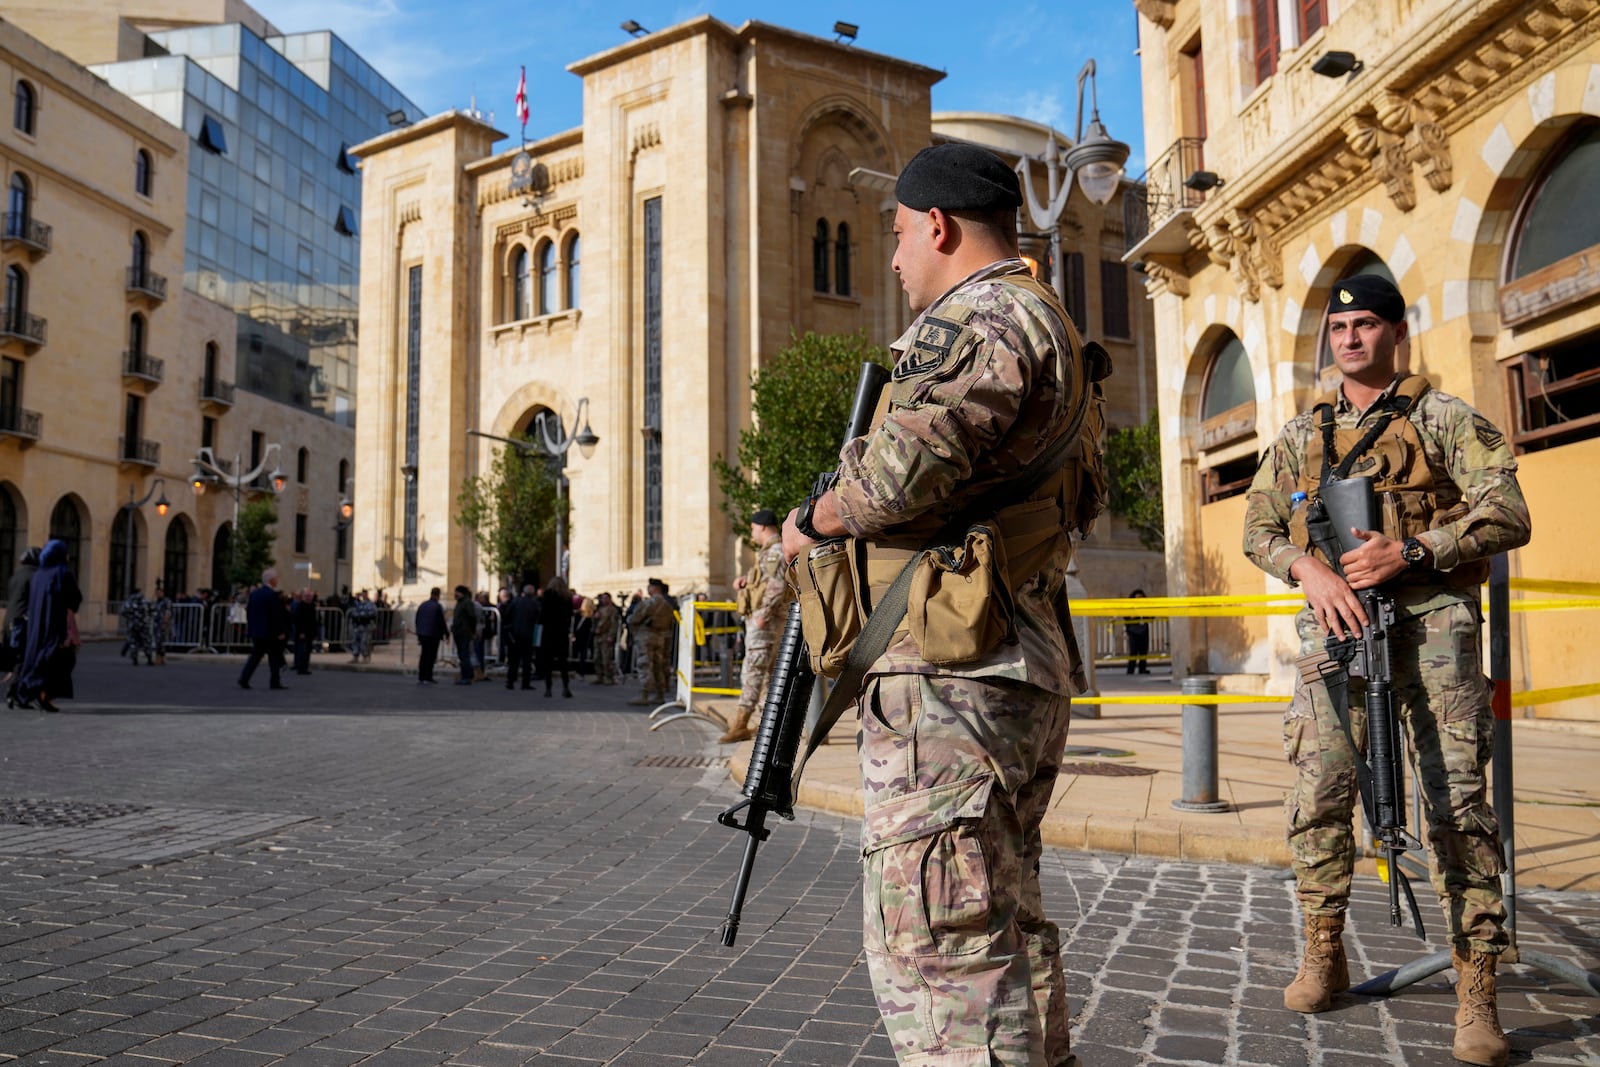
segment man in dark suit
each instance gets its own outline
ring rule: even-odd
[[[530,584],[523,587],[522,594],[508,602],[507,623],[504,633],[509,640],[508,670],[506,688],[512,689],[520,672],[522,689],[532,689],[533,663],[536,633],[540,622],[541,610],[535,587]]]
[[[263,657],[267,658],[270,674],[270,688],[275,690],[288,689],[281,682],[281,672],[284,665],[283,649],[289,632],[289,616],[277,587],[278,579],[276,569],[269,568],[262,573],[263,584],[251,593],[247,602],[247,636],[251,639],[252,648],[238,681],[240,688],[249,689],[251,676]]]
[[[414,623],[414,630],[418,638],[421,649],[418,670],[418,684],[434,685],[433,668],[437,659],[439,644],[447,632],[445,613],[440,601],[441,589],[433,586],[428,600],[417,608]]]

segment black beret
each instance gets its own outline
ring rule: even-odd
[[[778,527],[780,523],[775,513],[771,509],[763,508],[753,513],[750,520],[753,524],[771,527]]]
[[[946,211],[987,211],[1019,208],[1022,200],[1017,174],[992,152],[971,144],[947,143],[925,148],[915,155],[899,175],[895,191],[897,201],[914,210],[927,211],[936,207]]]
[[[1333,285],[1329,313],[1364,310],[1373,312],[1388,322],[1395,323],[1405,319],[1406,301],[1394,284],[1382,276],[1373,274],[1360,274],[1341,279]]]

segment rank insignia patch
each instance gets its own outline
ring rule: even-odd
[[[1481,415],[1474,415],[1473,420],[1474,428],[1477,438],[1484,447],[1492,449],[1499,449],[1504,443],[1503,434]]]
[[[958,324],[930,316],[923,320],[910,346],[893,371],[893,378],[898,381],[924,374],[943,364],[950,354],[961,334],[963,327]]]

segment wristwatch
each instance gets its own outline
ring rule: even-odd
[[[821,541],[827,539],[817,531],[814,525],[814,514],[819,496],[809,496],[798,510],[795,521],[796,527],[807,538],[814,541]]]
[[[1415,537],[1408,537],[1402,542],[1401,555],[1410,568],[1422,567],[1430,558],[1428,547]]]

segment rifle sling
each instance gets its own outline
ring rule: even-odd
[[[968,526],[1000,509],[1007,500],[1026,500],[1064,465],[1082,430],[1094,398],[1094,385],[1086,380],[1083,399],[1065,431],[1054,440],[1013,479],[990,489],[975,506],[963,510],[918,552],[912,555],[871,611],[819,713],[808,716],[805,728],[806,744],[795,763],[792,779],[796,790],[807,761],[848,708],[855,704],[870,668],[888,648],[894,633],[907,613],[909,589],[922,552],[948,543],[963,534]]]

